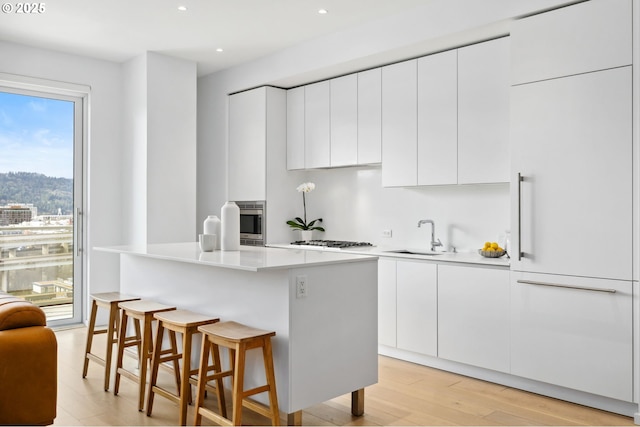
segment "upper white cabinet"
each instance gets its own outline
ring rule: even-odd
[[[357,150],[358,164],[375,164],[381,162],[382,150],[382,84],[381,77],[382,73],[380,68],[370,70],[357,73]]]
[[[305,168],[313,168],[326,167],[330,166],[330,139],[331,135],[330,120],[330,100],[331,94],[329,81],[322,81],[324,82],[315,83],[304,87],[305,94],[304,109],[304,128],[305,142],[304,146],[305,154]]]
[[[512,84],[519,84],[628,65],[632,63],[632,0],[592,0],[516,21],[512,26],[511,35],[513,41],[512,60]]]
[[[510,372],[510,291],[509,270],[439,264],[438,272],[438,357],[502,372]]]
[[[399,186],[415,186],[417,182],[417,85],[417,60],[413,60],[382,67],[382,73],[382,181],[383,185],[388,187]]]
[[[284,110],[285,90],[269,87],[263,87],[228,96],[229,106],[228,173],[228,200],[266,200],[266,154],[269,137],[282,137],[286,120]]]
[[[358,162],[358,75],[353,74],[330,80],[330,166],[343,166],[356,165]]]
[[[505,37],[384,67],[382,68],[383,84],[382,106],[383,110],[383,141],[382,184],[387,187],[402,186],[509,182],[509,64],[509,39]]]
[[[287,141],[287,170],[305,169],[305,128],[304,124],[305,110],[305,87],[298,87],[296,88],[287,90],[287,133],[286,137]]]
[[[511,372],[516,375],[616,399],[631,402],[633,398],[633,295],[631,282],[524,273],[512,273],[511,297],[512,301],[511,323]]]
[[[492,41],[477,44],[458,49],[458,159],[458,184],[509,182],[510,167],[509,132],[510,66],[510,38],[504,37]]]
[[[417,146],[417,185],[457,184],[458,164],[458,101],[457,72],[458,64],[457,59],[458,53],[455,49],[441,54],[435,54],[418,59],[417,89],[418,93],[417,106],[418,117]],[[387,149],[394,150],[393,145]]]
[[[438,348],[438,302],[437,265],[423,262],[397,261],[396,273],[397,281],[397,348],[431,356],[437,356]]]

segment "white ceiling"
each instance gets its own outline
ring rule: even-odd
[[[0,40],[118,62],[122,62],[148,51],[158,52],[198,62],[198,75],[204,75],[265,56],[308,40],[425,5],[436,0],[49,0],[44,0],[45,12],[37,14],[0,13]],[[317,14],[322,7],[330,12],[324,15]],[[180,4],[189,9],[184,12],[177,11]],[[9,4],[18,5],[17,1],[9,0]],[[215,52],[220,47],[224,52]]]

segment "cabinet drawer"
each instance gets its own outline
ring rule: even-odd
[[[624,401],[632,401],[633,346],[632,339],[632,282],[539,274],[511,272],[511,320],[512,326],[511,345],[511,370],[512,374]]]

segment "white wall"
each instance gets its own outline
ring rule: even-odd
[[[100,292],[119,289],[118,259],[111,254],[92,251],[92,247],[122,244],[122,216],[121,189],[123,185],[120,166],[122,158],[121,133],[121,68],[119,64],[70,55],[0,41],[0,72],[90,86],[89,136],[87,157],[88,161],[88,196],[85,212],[88,225],[86,232],[86,252],[88,256],[87,273],[90,292]]]
[[[435,10],[431,3],[409,12],[309,41],[250,63],[200,78],[198,82],[198,228],[202,229],[202,221],[209,214],[218,212],[226,198],[227,94],[267,84],[289,87],[381,65],[385,63],[456,47],[508,33],[510,19],[569,2],[565,1],[488,0],[481,2],[456,0],[441,4]],[[385,243],[402,245],[419,244],[426,230],[414,227],[418,219],[435,219],[442,241],[468,250],[477,247],[478,241],[491,240],[508,227],[508,189],[507,185],[462,187],[455,186],[417,189],[383,189],[379,187],[379,170],[364,172],[353,168],[307,173],[320,186],[310,196],[310,211],[323,215],[328,231],[325,238],[367,240],[377,244]],[[392,228],[394,233],[392,240],[381,241],[379,235],[382,228]],[[288,209],[295,207],[301,197],[293,187]],[[369,215],[371,220],[353,219],[353,212]],[[485,204],[496,211],[490,216],[479,208]],[[351,195],[344,188],[344,182],[350,182]]]

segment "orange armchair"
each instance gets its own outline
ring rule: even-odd
[[[57,340],[52,330],[47,327],[44,312],[38,307],[24,300],[0,292],[0,425],[52,425],[56,415],[57,391]]]

